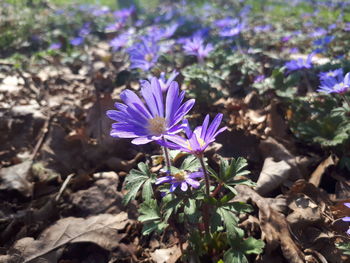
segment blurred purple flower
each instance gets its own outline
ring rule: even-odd
[[[182,104],[185,95],[185,91],[180,92],[177,82],[172,82],[166,95],[165,105],[160,83],[157,78],[153,77],[150,84],[141,88],[141,93],[146,103],[146,106],[134,92],[128,89],[123,91],[120,96],[124,103],[115,103],[116,110],[110,110],[106,112],[107,116],[111,119],[118,122],[112,124],[112,129],[110,133],[111,137],[124,138],[133,138],[132,144],[145,144],[154,141],[159,141],[166,137],[167,139],[173,136],[184,128],[184,124],[178,124],[190,110],[193,107],[195,100],[191,99]]]
[[[171,183],[170,192],[175,192],[176,188],[180,186],[180,189],[184,192],[188,190],[188,186],[192,186],[194,188],[198,188],[200,185],[200,183],[194,179],[204,177],[204,173],[201,171],[196,172],[188,173],[185,171],[179,171],[174,174],[158,178],[155,183],[156,185],[166,183]]]
[[[151,27],[149,34],[153,36],[157,41],[160,40],[168,39],[172,37],[176,31],[179,25],[176,23],[173,24],[163,28],[158,28],[160,27],[156,26]]]
[[[163,72],[161,72],[160,76],[158,79],[160,85],[163,93],[165,93],[168,89],[176,77],[179,73],[175,70],[174,70],[169,77],[167,81],[165,78],[165,73]],[[150,86],[151,84],[151,79],[149,80],[140,80],[141,87],[142,86]]]
[[[131,16],[136,10],[135,6],[131,5],[133,6],[128,7],[130,8],[125,8],[120,10],[116,10],[113,14],[115,18],[119,18],[125,20]]]
[[[350,217],[346,217],[342,218],[343,221],[346,222],[350,222]],[[349,209],[350,207],[350,203],[344,203],[344,205],[348,207]],[[350,235],[350,227],[347,231],[347,234]]]
[[[330,36],[326,36],[322,38],[317,39],[313,41],[313,45],[318,46],[323,46],[327,45],[332,42],[335,38],[336,37],[332,35]]]
[[[212,122],[208,128],[209,122],[209,115],[206,116],[202,125],[195,128],[193,132],[190,129],[187,120],[184,120],[185,128],[187,139],[177,135],[170,136],[167,138],[169,142],[161,142],[166,146],[173,149],[178,149],[185,152],[191,153],[198,156],[203,154],[206,149],[211,143],[215,141],[215,137],[227,129],[227,127],[225,127],[218,129],[219,126],[223,117],[223,114],[217,114]]]
[[[255,33],[267,32],[272,30],[272,25],[268,24],[264,25],[255,26],[253,29]]]
[[[321,85],[317,91],[331,94],[329,93],[334,93],[343,94],[347,92],[350,88],[350,73],[347,73],[344,78],[343,75],[343,71],[342,69],[338,69],[336,70],[325,72],[323,72],[319,74],[320,80]]]
[[[149,70],[155,65],[158,60],[159,56],[159,47],[156,42],[153,38],[149,38],[143,37],[141,41],[141,42],[135,44],[131,47],[128,50],[128,51],[130,58],[131,64],[130,68],[139,68],[145,71]]]
[[[346,31],[350,31],[350,22],[348,22],[344,24],[344,30]]]
[[[184,43],[183,48],[186,54],[191,55],[197,56],[198,61],[201,62],[205,59],[204,58],[208,56],[210,52],[214,49],[212,44],[208,43],[210,44],[205,45],[203,40],[204,39],[198,36],[196,37],[194,37],[188,40]]]
[[[255,77],[254,82],[254,83],[258,83],[264,81],[266,77],[264,76],[266,75],[259,75]]]
[[[237,35],[241,33],[245,27],[245,23],[243,22],[241,22],[232,27],[228,27],[224,28],[223,29],[219,31],[219,36],[224,37],[232,37]]]
[[[320,37],[326,34],[327,34],[327,30],[323,28],[316,28],[314,31],[309,34],[309,36],[315,38]]]
[[[302,69],[307,69],[312,68],[312,58],[314,55],[314,53],[310,53],[306,59],[299,58],[295,60],[292,60],[286,63],[285,66],[289,72]]]
[[[70,41],[70,44],[74,46],[78,46],[84,43],[84,38],[79,36],[79,37],[72,38]]]
[[[51,45],[47,48],[50,50],[57,50],[61,48],[62,46],[63,45],[59,42],[57,42],[50,44]]]
[[[239,23],[239,19],[237,18],[226,17],[226,18],[221,19],[214,21],[214,25],[219,28],[221,29],[234,26]]]
[[[126,46],[129,40],[130,36],[130,34],[128,33],[123,33],[118,36],[117,36],[110,41],[109,43],[113,50],[114,51],[116,51],[120,49],[121,48]]]
[[[88,33],[89,35],[91,31],[90,27],[91,23],[89,22],[85,22],[87,23],[84,23],[82,27],[79,31],[78,35],[81,37],[84,37],[88,35]]]
[[[106,26],[105,31],[110,32],[115,32],[119,30],[125,26],[123,25],[125,25],[123,21],[116,21],[113,23],[111,23]]]

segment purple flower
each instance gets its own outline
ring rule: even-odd
[[[79,31],[78,35],[81,37],[84,37],[88,35],[88,33],[89,35],[91,31],[90,27],[91,23],[90,22],[86,22]]]
[[[241,33],[245,27],[245,23],[243,22],[241,22],[232,27],[228,27],[224,28],[223,29],[219,31],[219,36],[224,37],[232,37],[237,35]]]
[[[222,29],[223,28],[231,27],[237,24],[238,24],[239,20],[240,19],[236,18],[227,17],[225,18],[214,21],[214,25],[217,26],[217,27]]]
[[[266,77],[264,76],[266,75],[259,75],[255,77],[254,82],[254,83],[258,83],[264,81]]]
[[[348,22],[344,24],[344,30],[346,31],[350,31],[350,22]]]
[[[129,40],[130,36],[130,34],[128,33],[124,33],[112,39],[109,43],[113,50],[114,51],[116,51],[120,49],[121,48],[126,46]]]
[[[135,11],[135,5],[134,7],[133,5],[128,8],[126,8],[113,12],[113,14],[115,18],[119,18],[123,20],[125,20],[131,16]]]
[[[347,73],[344,78],[343,75],[343,70],[341,69],[337,69],[339,70],[335,70],[323,73],[320,73],[320,80],[321,84],[318,90],[316,91],[320,92],[324,92],[329,94],[332,93],[344,94],[345,93],[350,89],[350,73]]]
[[[318,28],[316,29],[308,35],[311,37],[315,37],[314,38],[320,37],[326,34],[327,34],[327,30],[323,28]]]
[[[184,128],[184,124],[178,124],[194,105],[195,99],[189,100],[181,104],[184,98],[185,92],[179,93],[179,87],[176,81],[172,82],[166,95],[165,105],[162,91],[158,79],[154,77],[151,81],[150,85],[142,86],[141,93],[146,103],[146,106],[134,92],[128,89],[122,92],[120,96],[124,103],[115,103],[116,110],[110,110],[106,113],[109,118],[118,122],[112,124],[111,136],[119,138],[133,138],[132,143],[137,144],[145,144],[154,141],[158,141],[163,139],[163,137],[170,137],[179,132]]]
[[[116,22],[107,25],[105,29],[106,32],[115,32],[119,30],[124,26],[124,22],[122,21],[114,21]]]
[[[54,42],[56,43],[52,43],[48,48],[50,50],[57,50],[61,48],[62,46],[63,45],[59,42]]]
[[[305,60],[301,58],[295,59],[297,60],[292,60],[286,63],[285,66],[289,72],[302,69],[308,69],[312,67],[312,58],[314,54],[315,53],[310,53],[312,54],[309,54],[306,60]]]
[[[163,93],[166,92],[178,74],[179,74],[175,69],[171,74],[167,81],[165,78],[165,73],[163,72],[162,71],[158,80],[161,87]],[[141,86],[150,86],[151,84],[151,80],[141,80],[140,82]]]
[[[183,48],[186,54],[191,55],[197,56],[198,61],[201,62],[202,62],[204,58],[208,56],[210,52],[214,49],[212,44],[210,44],[204,45],[204,42],[202,37],[196,36],[191,39],[187,40],[183,46]]]
[[[267,32],[272,30],[272,25],[268,24],[266,25],[260,25],[253,28],[254,32],[256,33]]]
[[[169,183],[171,184],[170,191],[170,192],[174,192],[179,185],[181,189],[184,192],[188,190],[188,185],[192,186],[194,188],[198,188],[200,185],[200,183],[194,179],[197,178],[202,178],[204,175],[202,171],[195,172],[189,173],[185,171],[179,171],[171,175],[170,175],[158,178],[155,184]]]
[[[187,139],[177,135],[169,136],[167,139],[172,142],[168,142],[162,143],[166,146],[173,149],[179,149],[185,152],[191,153],[197,156],[203,154],[203,153],[209,145],[211,143],[215,141],[215,137],[227,129],[227,127],[225,127],[218,129],[219,126],[223,117],[223,114],[217,114],[212,122],[208,128],[209,122],[209,115],[206,116],[202,125],[195,128],[193,132],[190,129],[187,120],[184,120]]]
[[[79,36],[80,37],[76,37],[70,40],[70,44],[74,46],[78,46],[82,44],[83,44],[84,40],[84,38]]]
[[[156,26],[151,27],[149,34],[153,36],[157,41],[160,40],[168,39],[173,36],[173,35],[176,31],[179,25],[176,23],[163,28],[160,28]]]
[[[138,43],[128,49],[128,51],[130,58],[131,64],[130,68],[139,68],[145,71],[149,70],[155,65],[158,60],[159,47],[154,39],[150,38],[143,37],[141,42]]]
[[[350,222],[350,217],[346,217],[342,218],[343,221],[346,222]],[[350,207],[350,203],[344,203],[344,205],[348,207],[349,209]],[[350,235],[350,227],[347,231],[347,234]]]

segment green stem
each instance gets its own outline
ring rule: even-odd
[[[210,185],[209,176],[206,168],[204,162],[203,155],[199,155],[197,156],[200,162],[204,175],[206,187],[206,193],[209,197],[210,193]]]
[[[169,152],[167,147],[165,146],[163,146],[163,149],[165,157],[166,164],[167,168],[167,172],[170,173],[171,169],[171,164]],[[166,143],[166,140],[163,136],[163,139]]]

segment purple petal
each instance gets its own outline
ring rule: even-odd
[[[350,222],[350,217],[346,217],[342,218],[343,221],[346,222]]]
[[[153,140],[147,137],[139,137],[134,139],[130,142],[136,145],[141,145],[146,144],[153,141]]]
[[[198,188],[200,185],[201,184],[197,181],[190,178],[188,178],[187,177],[186,182],[192,186],[194,188]]]
[[[185,181],[181,183],[181,190],[185,192],[186,190],[187,192],[188,187],[187,183]]]
[[[197,171],[199,172],[195,172],[188,174],[188,177],[193,179],[194,178],[200,178],[204,177],[204,173],[201,171]]]
[[[180,184],[181,183],[173,183],[170,188],[170,192],[174,192],[176,189]]]
[[[165,177],[161,177],[157,179],[155,183],[156,185],[160,184],[167,183],[171,182],[172,178],[171,176],[163,176]]]
[[[204,141],[210,140],[213,136],[220,124],[223,117],[223,114],[220,113],[216,115],[216,116],[210,125],[206,134]]]
[[[348,207],[349,209],[350,207],[350,203],[344,203],[344,205]]]
[[[202,125],[201,134],[200,133],[200,138],[205,139],[205,135],[208,127],[209,119],[209,114],[207,114]]]

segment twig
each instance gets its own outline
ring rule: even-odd
[[[55,198],[55,202],[58,202],[61,196],[68,185],[71,179],[73,178],[74,174],[70,174],[70,176],[69,174],[63,183],[59,191],[59,192]]]

